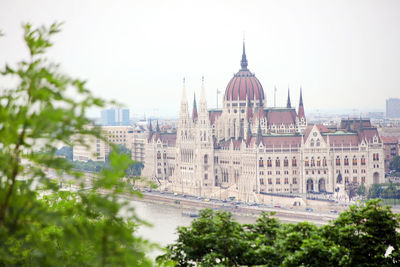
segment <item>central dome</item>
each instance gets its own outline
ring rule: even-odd
[[[249,71],[247,67],[248,64],[245,52],[245,45],[243,42],[243,53],[241,63],[241,68],[238,73],[235,74],[228,84],[226,88],[224,99],[228,101],[242,101],[251,100],[249,101],[257,100],[261,106],[263,105],[264,97],[264,92],[261,84],[254,74]]]

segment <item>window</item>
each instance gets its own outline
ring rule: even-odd
[[[317,147],[321,146],[320,145],[320,141],[321,140],[317,139],[316,144]]]
[[[272,179],[270,178],[268,178],[268,184],[272,184]]]
[[[365,176],[363,176],[362,178],[361,176],[362,183],[365,183]]]
[[[296,159],[297,158],[293,157],[292,162],[292,167],[296,167],[297,165]]]
[[[357,166],[357,160],[356,156],[354,156],[352,161],[352,165],[355,166]]]
[[[323,166],[326,167],[327,165],[327,161],[325,157],[323,159]]]
[[[276,178],[276,184],[280,184],[280,178]]]
[[[276,175],[280,175],[280,171],[276,171]]]
[[[260,184],[263,185],[264,185],[264,179],[262,177],[260,180]]]
[[[353,177],[353,183],[358,183],[358,181],[357,177]]]
[[[207,180],[208,178],[208,174],[206,174],[208,173],[204,174],[204,179]]]
[[[315,165],[315,161],[313,156],[311,159],[311,167],[314,167]]]
[[[268,157],[267,163],[267,167],[272,167],[272,160],[269,158]]]
[[[262,157],[260,157],[259,162],[259,167],[264,167],[264,162]]]
[[[284,167],[288,167],[288,160],[286,157],[284,160]]]
[[[340,159],[338,155],[336,158],[336,166],[340,166]]]
[[[345,156],[344,161],[344,166],[349,166],[349,160],[347,156]]]
[[[364,156],[362,156],[361,161],[361,165],[364,166],[366,165],[366,161]]]
[[[293,169],[292,174],[297,174],[297,170],[294,170]]]
[[[208,164],[208,155],[206,155],[208,154],[204,155],[204,164]]]
[[[293,180],[293,184],[297,184],[297,178],[294,177]]]
[[[309,162],[308,157],[306,157],[305,162],[305,167],[309,167]]]
[[[320,167],[321,166],[321,162],[319,156],[317,159],[317,166]]]
[[[289,184],[288,178],[285,178],[284,180],[284,184]]]
[[[280,167],[280,161],[278,157],[276,160],[276,167]]]
[[[157,159],[161,159],[161,153],[159,152],[157,152]]]

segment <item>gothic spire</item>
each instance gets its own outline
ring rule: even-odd
[[[153,131],[151,119],[150,118],[149,125],[149,131],[152,132]]]
[[[305,118],[304,108],[303,103],[302,92],[302,88],[300,88],[300,98],[298,112],[298,117],[300,118],[304,117]]]
[[[156,132],[159,133],[160,131],[160,129],[159,124],[157,119],[156,128]]]
[[[194,99],[193,106],[192,117],[193,121],[196,121],[198,117],[197,106],[195,92],[194,95]]]
[[[246,57],[245,48],[245,43],[243,39],[243,52],[241,62],[241,70],[247,70],[248,62]]]
[[[300,88],[300,99],[299,106],[303,106],[303,102],[302,93],[302,88]]]
[[[291,108],[290,94],[289,89],[288,87],[288,93],[287,104],[287,108]]]

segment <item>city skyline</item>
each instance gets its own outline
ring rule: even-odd
[[[194,91],[200,96],[201,77],[205,76],[206,99],[211,108],[216,107],[216,90],[220,89],[219,106],[229,80],[240,67],[243,33],[245,31],[246,47],[250,70],[255,73],[264,87],[268,106],[274,106],[274,87],[277,87],[277,106],[285,105],[288,86],[291,93],[292,103],[298,103],[299,91],[302,86],[306,112],[310,111],[335,109],[384,111],[386,98],[400,97],[398,68],[400,70],[400,34],[397,29],[400,24],[400,19],[397,15],[400,5],[399,1],[293,1],[241,3],[237,1],[205,2],[171,1],[120,1],[116,3],[109,1],[35,1],[3,1],[0,5],[0,27],[5,34],[0,40],[0,49],[7,52],[0,55],[1,66],[20,60],[24,48],[20,45],[23,32],[20,26],[22,22],[30,22],[36,25],[49,24],[55,21],[64,21],[63,31],[55,38],[55,45],[50,52],[50,58],[60,64],[66,73],[88,80],[88,86],[94,94],[109,99],[115,99],[136,114],[144,113],[148,116],[166,116],[173,117],[178,114],[182,77],[186,78],[188,98],[193,100]],[[91,116],[98,117],[99,111],[91,111]]]

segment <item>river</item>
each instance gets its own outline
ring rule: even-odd
[[[133,200],[132,199],[131,204],[135,209],[135,211],[139,218],[144,220],[152,224],[151,228],[147,226],[142,226],[138,229],[137,234],[142,237],[163,247],[174,242],[177,238],[176,230],[178,226],[189,226],[191,222],[194,218],[182,215],[183,209],[167,205],[141,201]],[[256,217],[240,216],[234,215],[235,220],[241,223],[253,223],[256,221]],[[151,255],[153,258],[161,253],[160,251],[154,251]]]

